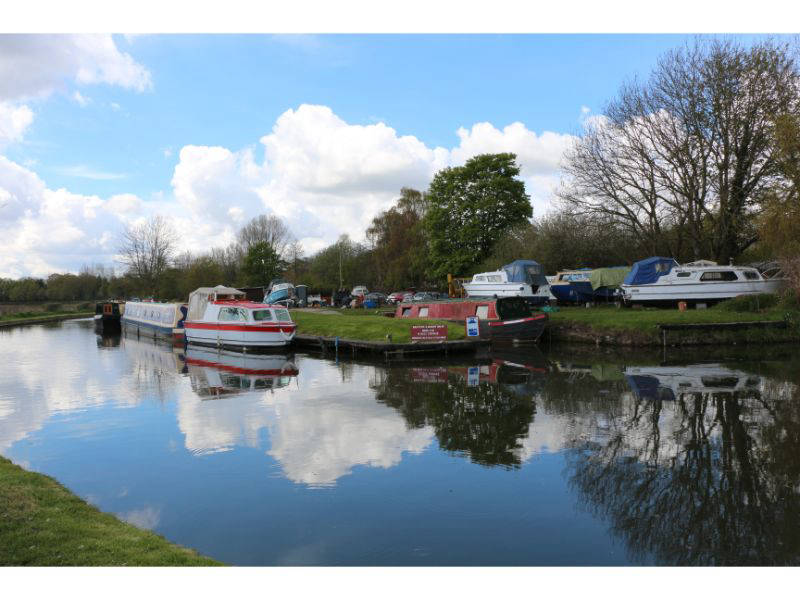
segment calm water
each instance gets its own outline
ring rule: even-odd
[[[449,565],[800,564],[800,360],[792,347],[750,350],[750,359],[722,349],[674,356],[605,353],[593,348],[542,349],[487,358],[395,364],[343,361],[311,355],[245,356],[171,347],[131,338],[100,338],[87,320],[0,330],[0,453],[29,469],[49,474],[101,509],[228,563],[255,565]]]

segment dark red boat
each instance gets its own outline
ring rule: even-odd
[[[548,319],[548,314],[539,312],[533,312],[523,297],[502,297],[501,298],[463,299],[423,302],[405,302],[398,304],[395,313],[395,318],[433,319],[466,322],[467,317],[477,317],[479,325],[479,338],[495,341],[524,342],[536,342],[545,329]]]

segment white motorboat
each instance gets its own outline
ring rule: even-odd
[[[244,301],[244,293],[239,290],[218,285],[215,288],[200,288],[191,293],[187,318],[184,323],[185,335],[187,342],[204,345],[246,347],[285,346],[291,342],[296,332],[296,325],[292,320],[288,310],[283,306]]]
[[[700,261],[681,265],[671,258],[654,257],[636,262],[621,286],[623,297],[626,303],[674,303],[680,301],[693,302],[715,302],[742,295],[752,295],[764,293],[777,293],[785,284],[785,279],[777,278],[764,278],[756,268],[730,265],[719,265],[711,261]]]
[[[494,272],[488,272],[475,274],[470,283],[464,283],[463,287],[469,297],[511,297],[516,296],[540,299],[543,304],[549,299],[549,285],[540,264],[531,260],[517,260]]]

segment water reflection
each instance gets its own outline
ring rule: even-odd
[[[396,409],[412,428],[432,427],[442,449],[467,456],[474,462],[485,465],[520,466],[522,445],[536,412],[535,396],[548,369],[547,362],[537,348],[524,355],[496,355],[489,364],[480,364],[409,368],[401,366],[386,368],[384,375],[375,387],[377,400]]]
[[[759,376],[717,364],[627,368],[624,375],[632,390],[604,410],[606,427],[598,427],[596,421],[582,423],[581,432],[588,441],[574,443],[574,451],[568,454],[569,475],[586,509],[610,522],[613,533],[623,539],[633,561],[644,561],[651,556],[660,564],[689,565],[748,565],[797,564],[800,559],[800,473],[797,466],[800,447],[800,411],[795,398],[780,397],[794,386],[777,385]]]
[[[241,354],[212,349],[175,347],[133,337],[94,337],[90,321],[0,331],[0,362],[13,368],[0,369],[0,453],[59,478],[103,509],[216,555],[244,563],[330,562],[332,554],[370,542],[372,551],[354,552],[351,564],[391,564],[400,555],[413,564],[444,564],[457,547],[479,564],[502,560],[509,564],[609,564],[615,562],[697,565],[720,564],[797,564],[800,559],[800,373],[797,357],[702,361],[687,355],[679,365],[637,354],[603,354],[573,349],[529,350],[487,357],[401,363],[332,360],[301,354]],[[311,558],[297,548],[325,548]],[[610,553],[616,543],[626,550],[622,559]],[[425,554],[401,554],[424,546]],[[493,531],[500,538],[486,545]]]

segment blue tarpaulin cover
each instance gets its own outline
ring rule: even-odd
[[[534,286],[548,285],[548,283],[540,264],[532,260],[517,260],[507,265],[503,266],[503,269],[507,274],[509,282],[515,282],[528,283]]]
[[[626,285],[640,285],[654,283],[660,277],[670,272],[672,268],[679,265],[673,258],[656,257],[652,257],[634,263],[630,273],[625,278],[623,283]]]

